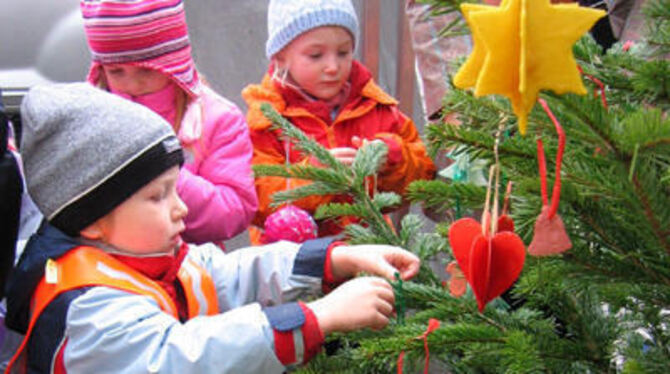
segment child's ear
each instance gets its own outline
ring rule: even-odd
[[[92,240],[98,240],[102,238],[103,236],[103,231],[101,226],[100,219],[92,224],[80,231],[80,236],[87,239]]]
[[[283,69],[285,66],[285,58],[282,52],[280,52],[276,54],[276,55],[272,57],[272,61],[275,67],[275,69]]]

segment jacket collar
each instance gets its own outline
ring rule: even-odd
[[[271,64],[260,85],[251,85],[244,90],[243,94],[249,103],[249,110],[247,116],[247,121],[252,130],[263,130],[271,127],[271,122],[260,112],[260,103],[267,102],[282,114],[289,112],[296,115],[315,115],[330,122],[327,106],[323,103],[306,99],[303,94],[290,87],[283,87],[277,82],[272,79],[273,67]],[[398,102],[377,85],[368,69],[361,63],[354,59],[349,81],[351,86],[349,95],[345,102],[343,111],[353,109],[366,99],[385,105],[394,105]]]

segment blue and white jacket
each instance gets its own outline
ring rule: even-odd
[[[12,329],[24,334],[30,330],[23,353],[13,368],[13,372],[46,373],[282,373],[292,366],[305,362],[320,349],[323,338],[314,314],[302,303],[290,302],[321,293],[326,260],[332,240],[322,239],[301,244],[279,242],[261,247],[251,247],[225,253],[213,245],[191,246],[183,264],[191,264],[208,274],[214,286],[218,313],[207,315],[205,308],[183,323],[152,297],[119,288],[96,284],[64,291],[51,300],[31,324],[31,312],[35,305],[34,292],[45,280],[45,268],[49,259],[56,262],[82,247],[80,242],[45,223],[30,240],[9,282],[6,324]],[[128,273],[106,269],[105,275],[128,281]],[[202,285],[197,281],[181,287],[194,289],[185,292],[201,293]],[[105,268],[101,262],[96,268]]]

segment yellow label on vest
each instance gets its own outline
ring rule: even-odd
[[[54,284],[58,283],[58,266],[56,262],[51,259],[48,259],[45,266],[45,280],[47,284]]]

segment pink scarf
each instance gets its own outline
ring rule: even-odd
[[[133,96],[116,90],[110,89],[111,92],[119,96],[149,108],[162,117],[174,127],[177,113],[176,103],[177,87],[171,81],[159,90],[151,93],[137,96]]]

